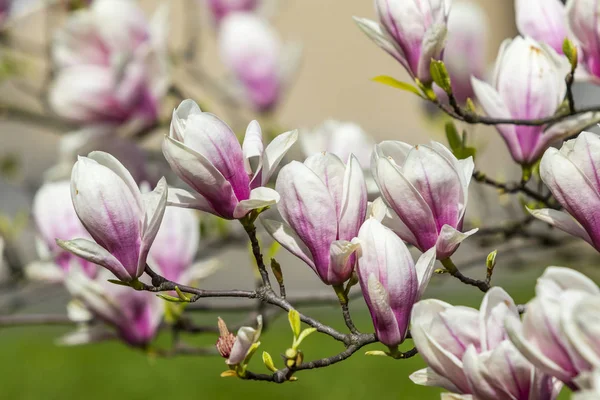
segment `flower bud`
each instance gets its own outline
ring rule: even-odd
[[[563,53],[563,42],[568,36],[568,31],[565,7],[560,0],[515,0],[515,4],[516,22],[518,30],[524,36],[530,37],[539,42],[546,43],[558,53]]]

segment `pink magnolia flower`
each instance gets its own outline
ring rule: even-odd
[[[565,7],[561,0],[515,0],[516,23],[520,33],[531,38],[540,43],[546,43],[559,54],[563,53],[562,49],[564,40],[570,36],[568,31]]]
[[[597,313],[600,302],[600,290],[594,282],[582,274],[571,269],[558,267],[548,267],[536,284],[536,297],[528,303],[522,323],[517,317],[506,319],[506,328],[511,341],[527,359],[539,369],[558,378],[570,387],[576,389],[578,385],[576,378],[600,366],[600,344],[597,334],[599,327]]]
[[[186,285],[190,285],[194,282],[202,279],[213,273],[216,269],[216,263],[210,261],[194,262],[200,243],[200,220],[196,211],[177,207],[167,207],[160,227],[149,253],[150,264],[157,267],[156,269],[164,277],[169,280]]]
[[[376,146],[371,165],[372,172],[385,202],[391,209],[384,223],[397,233],[403,240],[413,245],[423,252],[435,247],[437,251],[437,258],[442,260],[451,256],[463,240],[477,231],[476,229],[463,233],[461,231],[468,198],[468,188],[474,166],[471,156],[465,160],[459,160],[447,149],[439,143],[433,142],[429,145],[412,146],[398,141],[384,141]]]
[[[600,137],[594,133],[582,132],[577,138],[565,142],[560,150],[549,148],[541,159],[540,172],[542,179],[565,210],[561,211],[551,209],[529,210],[535,217],[587,242],[600,252],[600,228],[597,223],[600,213],[600,182],[597,165],[600,161]]]
[[[86,239],[56,240],[59,246],[76,255],[106,268],[121,280],[129,282],[137,278],[143,273],[149,251],[161,224],[167,200],[167,186],[164,177],[160,180],[153,192],[141,194],[140,190],[130,174],[117,159],[107,153],[99,152],[91,152],[88,157],[80,157],[73,169],[71,181],[71,194],[74,207],[79,218],[96,243]]]
[[[233,13],[238,12],[253,12],[257,10],[261,4],[261,0],[204,0],[214,19],[217,23],[221,22],[224,18]]]
[[[435,261],[435,250],[431,249],[420,257],[416,264],[403,241],[394,232],[382,225],[376,218],[370,218],[361,226],[358,236],[360,246],[357,271],[363,295],[370,312],[377,337],[381,343],[391,347],[395,347],[403,342],[406,336],[412,308],[415,302],[419,300],[427,285],[432,274]]]
[[[151,22],[147,21],[137,3],[132,0],[103,0],[94,2],[89,9],[80,10],[72,14],[65,28],[57,34],[53,49],[53,54],[58,73],[50,91],[50,102],[56,112],[63,117],[85,124],[106,123],[117,125],[128,123],[144,126],[153,123],[158,117],[160,100],[168,88],[166,40],[166,9],[160,8]]]
[[[300,47],[291,44],[283,47],[276,32],[263,18],[251,13],[234,13],[223,20],[219,32],[219,44],[222,61],[238,82],[243,96],[252,107],[261,112],[272,110],[280,101],[285,89],[289,84],[298,64],[300,53]]]
[[[92,240],[89,234],[81,223],[75,211],[71,198],[70,181],[65,181],[44,183],[40,188],[34,198],[32,211],[39,235],[37,243],[38,254],[42,260],[28,265],[26,272],[29,278],[61,282],[66,274],[73,268],[80,268],[88,276],[92,278],[96,276],[98,269],[97,265],[62,249],[56,242],[57,237],[70,240],[79,238]]]
[[[380,47],[402,64],[411,76],[425,84],[431,83],[430,67],[431,59],[441,59],[445,44],[447,30],[448,16],[450,9],[450,0],[430,0],[426,1],[414,0],[375,0],[375,6],[378,17],[379,23],[368,19],[353,17],[360,29]]]
[[[228,125],[213,114],[202,112],[196,103],[191,100],[186,100],[174,111],[170,134],[163,142],[163,153],[174,172],[197,193],[192,193],[179,189],[169,190],[169,204],[186,208],[193,208],[211,213],[226,219],[240,219],[252,210],[272,205],[279,201],[279,193],[265,186],[284,156],[297,139],[297,131],[287,132],[278,136],[264,149],[259,122],[253,121],[249,124],[242,148],[233,132]]]
[[[93,280],[80,273],[75,272],[69,273],[65,281],[66,287],[75,300],[79,301],[82,305],[70,304],[69,315],[74,321],[85,323],[99,320],[115,329],[118,337],[131,346],[145,348],[153,340],[157,333],[164,314],[164,302],[153,293],[133,290],[132,288],[116,285],[107,281],[112,275],[104,269],[99,277]],[[71,345],[89,343],[112,338],[114,334],[101,325],[91,324],[61,339],[64,344]]]
[[[247,326],[244,326],[239,329],[236,336],[235,336],[229,332],[225,323],[220,317],[218,323],[220,335],[216,344],[216,348],[224,359],[225,358],[228,365],[234,366],[243,363],[253,344],[258,343],[262,330],[262,317],[260,314],[257,318],[257,327],[255,328]]]
[[[599,4],[594,0],[568,0],[566,3],[566,12],[568,27],[576,39],[582,58],[582,65],[589,76],[585,77],[596,82],[600,81],[600,49],[597,44],[600,39],[600,32],[598,29],[598,18]]]
[[[460,103],[464,103],[467,98],[474,98],[474,93],[471,82],[472,75],[478,78],[484,77],[486,66],[486,53],[488,37],[488,27],[487,18],[481,7],[477,3],[468,1],[454,3],[448,18],[448,30],[446,46],[443,55],[443,59],[451,79],[453,94]],[[436,92],[441,96],[446,96],[436,85]]]
[[[324,283],[331,285],[339,285],[351,277],[356,261],[355,252],[359,246],[354,239],[365,219],[367,206],[367,193],[363,174],[360,165],[354,156],[350,156],[346,165],[336,156],[330,153],[320,153],[307,158],[304,163],[293,161],[282,168],[277,178],[276,189],[282,198],[276,210],[272,209],[261,215],[261,220],[268,233],[285,248],[312,268]]]
[[[540,44],[529,38],[518,37],[504,42],[497,58],[494,77],[490,85],[473,77],[473,85],[478,101],[489,116],[495,118],[518,119],[537,119],[552,116],[564,99],[566,92],[565,77],[570,68],[565,57],[559,57],[557,53],[545,44]],[[583,128],[591,124],[599,115],[592,113],[586,113],[551,126],[498,125],[497,128],[507,145],[513,159],[524,166],[532,166],[553,142],[579,132]]]
[[[411,332],[415,345],[428,367],[412,374],[410,378],[417,384],[442,387],[452,392],[465,395],[457,398],[472,398],[484,400],[548,400],[555,399],[560,388],[551,377],[538,370],[521,355],[508,339],[503,324],[508,315],[518,319],[518,309],[508,294],[501,288],[495,287],[486,293],[479,310],[461,306],[454,306],[435,299],[423,300],[414,306],[411,319]]]

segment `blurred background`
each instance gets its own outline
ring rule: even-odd
[[[281,38],[301,44],[302,54],[297,73],[275,111],[261,114],[218,97],[220,85],[226,85],[229,77],[219,57],[216,29],[202,0],[173,0],[164,2],[170,6],[168,47],[171,54],[195,53],[192,64],[183,68],[174,56],[170,76],[181,92],[165,96],[157,125],[134,140],[147,152],[148,159],[161,163],[160,144],[179,96],[190,97],[228,122],[241,135],[250,119],[258,119],[264,127],[277,133],[297,128],[310,129],[330,118],[355,122],[377,141],[392,139],[415,144],[436,140],[445,142],[442,118],[433,114],[413,95],[371,81],[374,76],[387,75],[409,82],[409,77],[397,62],[374,45],[356,26],[351,16],[376,18],[372,0],[279,0],[267,13]],[[0,354],[4,361],[0,367],[0,398],[25,399],[155,399],[199,396],[210,399],[249,398],[274,399],[328,398],[333,399],[374,397],[412,399],[439,398],[438,390],[415,386],[407,376],[425,364],[418,358],[402,361],[362,356],[362,352],[333,367],[299,374],[298,382],[279,385],[218,377],[227,368],[220,357],[159,358],[129,349],[117,342],[77,347],[57,347],[54,342],[71,327],[3,327],[0,320]],[[42,95],[52,79],[49,46],[56,30],[63,26],[69,15],[62,1],[10,21],[10,30],[3,35],[1,53],[16,61],[14,75],[3,80],[0,90],[0,157],[3,171],[0,181],[1,229],[18,231],[6,255],[23,265],[37,259],[34,242],[35,228],[30,216],[33,197],[50,169],[57,163],[60,139],[75,126],[54,114]],[[494,248],[500,248],[494,283],[504,285],[519,304],[531,298],[535,279],[546,265],[565,265],[582,269],[596,279],[599,275],[588,267],[597,263],[596,254],[584,244],[512,236],[511,240],[467,241],[457,253],[455,263],[476,277],[485,275],[485,255]],[[253,272],[246,244],[231,226],[230,237],[216,245],[213,237],[204,238],[199,257],[217,256],[222,268],[203,283],[203,287],[252,289]],[[3,285],[0,294],[0,313],[64,314],[68,296],[60,285],[32,284],[18,280]],[[478,149],[477,168],[501,180],[518,180],[521,172],[512,164],[504,143],[493,128],[476,127],[468,132]],[[489,33],[485,53],[491,69],[500,42],[516,34],[512,0],[470,0],[482,7]],[[477,225],[491,225],[521,211],[518,201],[489,189],[475,188],[471,194],[468,220]],[[288,294],[326,293],[330,288],[323,286],[307,266],[282,250],[277,254],[284,271]],[[459,285],[442,275],[434,278],[426,295],[477,307],[483,296],[473,288]],[[275,357],[284,351],[290,339],[284,318],[278,319],[261,338],[262,347]],[[337,343],[316,334],[306,341],[305,356],[310,359],[328,356],[341,350]],[[306,308],[302,310],[341,329],[344,324],[337,307]],[[367,332],[373,329],[362,298],[351,303],[359,327]],[[193,343],[209,345],[216,341],[216,334],[188,338]],[[204,324],[216,323],[216,313],[197,313],[194,317]],[[149,16],[159,5],[159,0],[139,1]],[[595,95],[586,88],[576,92],[582,102],[592,102]],[[242,320],[243,314],[231,312],[221,316],[230,321]],[[297,144],[291,157],[302,158],[302,150]],[[256,370],[264,369],[257,357],[253,363]],[[197,32],[197,41],[189,42],[190,32]],[[158,341],[169,342],[165,334]]]

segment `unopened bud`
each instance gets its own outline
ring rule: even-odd
[[[218,320],[219,337],[216,343],[216,347],[219,353],[223,358],[227,359],[230,357],[231,351],[235,342],[235,336],[231,333],[229,331],[224,320],[219,317]]]

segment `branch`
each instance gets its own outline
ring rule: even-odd
[[[490,285],[484,281],[470,278],[463,275],[449,257],[448,259],[440,260],[442,264],[451,275],[458,279],[463,283],[479,288],[482,292],[486,292],[490,289]]]
[[[555,208],[559,207],[550,203],[550,198],[531,189],[526,186],[527,182],[523,181],[516,183],[503,183],[490,178],[480,171],[474,171],[472,175],[476,181],[499,189],[504,193],[511,194],[520,192],[535,200],[539,201],[549,207],[557,209]]]

